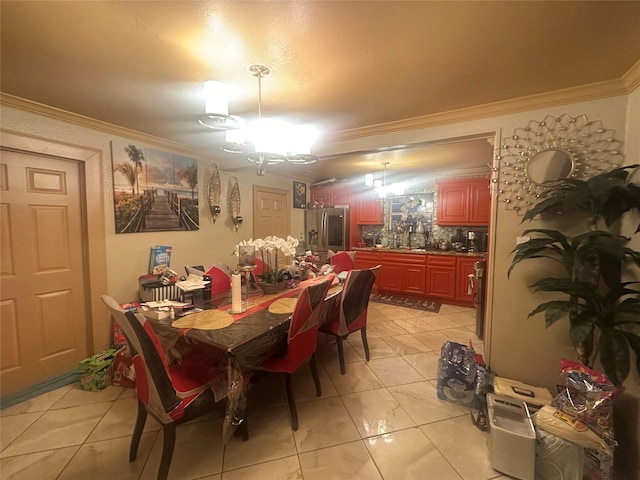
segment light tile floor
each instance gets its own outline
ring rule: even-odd
[[[474,310],[444,305],[438,314],[371,302],[368,323],[368,332],[371,360],[366,363],[360,334],[351,335],[345,344],[346,376],[340,374],[334,338],[321,336],[319,343],[320,372],[323,396],[316,397],[309,370],[304,365],[294,377],[300,425],[297,433],[291,430],[279,378],[265,378],[250,391],[249,442],[233,437],[225,446],[221,438],[222,410],[178,427],[177,440],[169,477],[178,480],[270,480],[377,480],[433,479],[480,480],[506,478],[491,468],[488,456],[487,436],[472,424],[468,410],[438,399],[436,395],[436,367],[440,348],[445,339],[467,343],[471,340],[477,352],[482,353],[483,344],[474,336]],[[3,480],[18,479],[63,480],[156,479],[162,444],[160,426],[149,416],[136,462],[128,463],[128,452],[136,411],[136,402],[132,390],[112,387],[97,393],[83,391],[70,385],[0,411],[0,476]]]

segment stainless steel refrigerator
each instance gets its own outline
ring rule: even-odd
[[[318,253],[322,261],[326,261],[328,249],[336,252],[340,250],[349,250],[349,209],[346,207],[329,207],[327,208],[310,208],[305,211],[305,229],[306,233],[307,249]]]

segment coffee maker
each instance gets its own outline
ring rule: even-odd
[[[486,231],[470,230],[467,233],[467,248],[468,252],[486,252],[487,246],[488,233]]]
[[[469,252],[473,252],[477,251],[478,247],[476,237],[476,232],[471,230],[467,232],[467,251]]]

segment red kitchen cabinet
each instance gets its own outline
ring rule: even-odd
[[[338,205],[342,206],[350,205],[351,201],[351,196],[350,192],[348,188],[343,186],[332,187],[330,194],[331,205],[335,206]]]
[[[426,296],[446,300],[455,300],[456,288],[456,257],[445,255],[430,255],[427,260],[426,279]]]
[[[482,260],[482,257],[457,257],[456,276],[456,291],[455,300],[473,305],[472,296],[468,290],[469,282],[468,275],[474,273],[474,263],[477,261]]]
[[[380,290],[384,292],[397,292],[425,296],[425,288],[426,268],[425,255],[396,253],[394,252],[382,252],[381,257],[382,270],[380,277]]]
[[[383,224],[382,209],[381,201],[379,199],[375,191],[367,191],[358,193],[356,200],[356,223],[359,225],[378,225]]]
[[[476,181],[469,183],[469,189],[470,207],[469,220],[470,224],[476,226],[483,225],[489,225],[490,217],[491,200],[489,179],[481,178]]]
[[[491,200],[489,186],[489,179],[482,177],[475,178],[444,180],[438,181],[437,216],[437,225],[470,226],[485,226],[489,225]]]
[[[310,190],[310,195],[311,203],[316,202],[324,206],[349,205],[351,201],[350,192],[347,187],[340,185],[322,185],[318,186],[312,186]]]
[[[403,265],[394,263],[383,262],[380,277],[380,284],[379,286],[381,291],[390,292],[403,292]]]
[[[368,251],[356,251],[356,254],[354,264],[354,269],[363,269],[372,268],[378,265],[381,265],[381,254],[378,252]],[[381,274],[379,271],[374,287],[377,289],[380,284]]]
[[[330,191],[329,187],[325,186],[319,186],[315,187],[311,187],[310,192],[310,198],[311,204],[316,203],[323,206],[327,205],[327,206],[331,205],[330,199]]]
[[[406,265],[404,271],[404,292],[414,294],[425,296],[426,292],[425,288],[426,284],[426,265],[421,266],[415,265]]]

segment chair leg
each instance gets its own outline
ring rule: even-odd
[[[290,419],[291,425],[293,431],[298,431],[298,419],[296,406],[292,386],[292,375],[285,372],[284,377],[284,385],[287,401]]]
[[[134,429],[130,446],[130,462],[136,461],[139,444],[146,420],[147,416],[147,411],[145,407],[142,402],[138,400],[138,408],[136,421]]]
[[[343,338],[339,336],[336,336],[336,340],[337,344],[339,357],[340,367],[341,374],[343,375],[346,373],[344,357],[343,344]]]
[[[316,356],[315,352],[311,355],[310,362],[310,366],[312,375],[316,389],[316,396],[320,397],[321,395],[321,386],[318,373],[317,367]]]
[[[163,426],[163,447],[161,461],[157,479],[160,480],[165,480],[167,479],[175,444],[176,432],[176,423],[170,423]]]
[[[243,441],[248,441],[249,437],[248,426],[248,416],[249,404],[248,406],[249,401],[246,389],[245,394],[246,402],[243,414],[243,418],[238,430],[239,430]]]
[[[370,361],[370,356],[367,338],[366,335],[366,326],[361,329],[361,334],[363,345],[364,348],[366,361]]]

